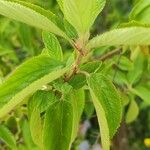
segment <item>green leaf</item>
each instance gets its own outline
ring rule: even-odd
[[[16,148],[16,141],[13,135],[4,125],[0,125],[0,139],[6,143],[10,148]]]
[[[134,88],[130,88],[130,91],[138,96],[145,102],[148,104],[150,104],[150,91],[147,87],[146,89],[146,86],[138,86]]]
[[[126,116],[126,123],[130,123],[134,121],[137,117],[139,113],[139,108],[135,100],[131,100],[128,110]]]
[[[26,146],[28,150],[34,149],[36,146],[33,142],[31,135],[29,124],[27,120],[27,119],[24,118],[20,121],[22,121],[20,125],[21,127],[22,135],[25,146],[25,148]]]
[[[77,37],[77,32],[73,26],[66,20],[64,18],[64,25],[66,33],[71,39],[76,39]]]
[[[94,109],[95,111],[93,104],[91,100],[88,100],[86,103],[84,111],[85,114],[88,119],[92,118],[93,113],[94,115]]]
[[[109,141],[113,136],[116,132],[117,128],[118,128],[121,121],[122,111],[122,104],[120,96],[114,86],[107,78],[100,74],[92,74],[87,80],[92,98],[96,111],[98,118],[101,134],[103,149],[108,150],[110,146],[110,142]]]
[[[110,142],[109,129],[108,124],[106,119],[106,115],[104,110],[101,104],[99,103],[97,98],[91,89],[90,88],[91,95],[94,100],[95,98],[94,106],[95,104],[96,111],[98,118],[98,120],[100,128],[100,133],[101,137],[102,147],[104,150],[109,150],[110,148]]]
[[[27,51],[33,55],[34,54],[32,46],[32,40],[31,29],[29,28],[30,27],[25,24],[20,24],[19,29],[19,34],[21,42],[21,43],[24,47],[26,49],[31,51]]]
[[[50,11],[43,8],[37,5],[35,5],[31,3],[23,1],[13,0],[8,0],[14,2],[15,2],[31,9],[37,12],[46,17],[50,20],[62,30],[64,30],[63,23],[61,19],[62,18],[60,18],[54,14]]]
[[[124,71],[128,71],[133,69],[133,62],[128,59],[127,57],[123,56],[122,56],[119,63],[118,67],[122,70]],[[117,64],[116,63],[116,65],[117,65]]]
[[[92,61],[94,62],[89,62],[85,64],[83,64],[80,68],[81,71],[85,71],[89,73],[93,73],[98,71],[102,65],[102,62],[98,61]]]
[[[46,48],[48,52],[47,52],[51,58],[57,60],[62,61],[63,59],[63,54],[62,49],[58,40],[54,34],[47,32],[43,32],[43,40]]]
[[[81,74],[77,74],[73,76],[68,82],[74,89],[79,89],[83,87],[86,83],[86,79],[85,75]]]
[[[72,142],[74,141],[77,135],[79,128],[79,124],[81,117],[82,114],[84,109],[85,103],[85,97],[84,90],[82,89],[78,89],[80,90],[75,90],[71,91],[71,92],[70,96],[72,97],[67,96],[69,97],[66,97],[66,99],[70,98],[71,100],[72,105],[73,109],[73,127],[72,138]]]
[[[49,16],[48,18],[45,10],[35,5],[23,2],[18,2],[14,1],[14,2],[3,0],[1,0],[0,3],[0,14],[15,20],[25,23],[29,25],[34,26],[43,30],[51,32],[63,37],[67,39],[69,39],[68,38],[64,32],[53,22],[53,17],[51,21]]]
[[[72,0],[64,0],[63,3],[64,15],[65,17],[68,21],[77,31],[79,35],[85,33],[87,33],[94,22],[97,16],[102,10],[105,5],[105,0]]]
[[[43,148],[42,133],[42,121],[40,115],[40,110],[38,108],[34,108],[31,115],[30,120],[30,128],[31,134],[33,141],[38,147],[42,149]]]
[[[2,117],[10,111],[21,102],[27,96],[42,88],[42,86],[58,78],[64,74],[68,69],[69,68],[64,68],[64,67],[60,62],[50,59],[50,57],[42,55],[31,59],[24,63],[19,67],[14,72],[0,87],[0,117]]]
[[[145,63],[144,64],[145,60],[145,56],[142,55],[142,53],[139,53],[137,57],[134,61],[134,63],[133,70],[130,70],[127,74],[127,79],[130,84],[131,85],[135,84],[141,79],[143,71],[144,71],[144,67]]]
[[[138,27],[128,27],[130,28],[125,28],[115,29],[111,31],[105,33],[94,38],[88,43],[87,48],[90,49],[103,46],[118,46],[123,45],[127,46],[142,45],[150,45],[150,28]],[[145,36],[146,35],[148,36]]]
[[[85,75],[81,74],[76,74],[76,75],[72,77],[69,81],[69,84],[75,89],[79,89],[83,87],[86,83],[86,79]],[[85,71],[89,73],[95,73],[93,72],[98,71],[102,64],[102,62],[96,61],[92,61],[94,62],[89,62],[80,66],[80,70],[83,71]]]
[[[150,1],[148,0],[141,0],[137,3],[136,4],[130,14],[130,20],[135,20],[141,23],[148,24],[150,24]]]
[[[63,5],[63,1],[65,0],[57,0],[57,4],[58,3],[60,8],[63,13],[64,10]]]
[[[72,132],[73,128],[72,123],[73,125],[73,110],[72,105],[69,101],[63,100],[61,100],[57,102],[50,106],[46,113],[45,119],[44,120],[43,135],[44,149],[47,150],[70,150],[71,144]]]
[[[56,101],[56,98],[54,93],[50,91],[39,90],[29,99],[28,106],[28,115],[31,116],[31,114],[34,109],[34,108],[38,108],[40,111],[40,113],[42,113],[47,110],[47,109],[50,105]]]

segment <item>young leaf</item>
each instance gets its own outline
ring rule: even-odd
[[[1,0],[0,3],[0,14],[15,20],[20,21],[29,25],[37,27],[43,30],[51,32],[63,37],[67,39],[69,39],[68,38],[64,32],[58,27],[57,27],[53,21],[52,21],[46,16],[44,11],[42,10],[44,9],[39,9],[40,7],[35,6],[35,10],[33,4],[29,7],[30,4],[29,3],[15,2],[8,1],[4,0]]]
[[[72,127],[73,121],[73,111],[72,104],[69,102],[65,100],[60,100],[62,101],[59,101],[50,106],[46,113],[45,120],[44,118],[43,136],[44,149],[47,150],[70,150],[72,134],[73,126]]]
[[[135,100],[131,100],[128,110],[126,116],[126,123],[130,123],[134,121],[137,117],[139,113],[139,108]]]
[[[140,45],[150,45],[150,28],[138,27],[128,27],[130,28],[125,28],[115,29],[111,31],[105,33],[101,35],[94,38],[88,43],[87,48],[91,49],[94,48],[104,46],[114,46],[125,45],[129,46]],[[148,36],[145,36],[146,35]]]
[[[109,137],[112,138],[118,128],[121,121],[122,109],[122,104],[120,96],[114,86],[107,78],[100,74],[93,74],[87,79],[90,91],[93,101],[96,111],[98,118],[99,123],[101,132],[102,143],[103,145],[103,149],[109,149],[109,145],[110,145],[109,141]]]
[[[97,16],[102,10],[105,5],[105,0],[72,0],[63,0],[63,4],[64,14],[65,17],[72,26],[77,30],[78,34],[80,34],[87,33],[94,22]]]
[[[58,40],[54,34],[47,32],[43,32],[43,39],[45,46],[47,50],[47,52],[52,59],[62,61],[63,59],[63,54],[62,49]]]
[[[64,68],[62,64],[60,62],[50,59],[50,57],[42,55],[43,56],[38,56],[29,60],[20,66],[0,87],[0,117],[2,117],[6,114],[22,101],[24,98],[30,94],[34,93],[35,91],[39,89],[44,85],[58,78],[64,74],[68,69],[69,68]]]
[[[4,125],[0,125],[0,139],[6,143],[10,148],[14,148],[15,150],[16,146],[16,141],[13,135]]]

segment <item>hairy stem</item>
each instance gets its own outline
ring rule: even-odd
[[[108,54],[105,54],[99,57],[93,58],[96,60],[104,61],[113,57],[116,55],[120,54],[122,51],[122,49],[120,48],[118,49],[116,49],[107,53]]]
[[[68,76],[65,77],[65,80],[66,82],[70,80],[73,76],[73,75],[77,73],[79,65],[81,62],[83,55],[80,53],[78,53],[77,57],[72,67],[72,71],[71,72]]]

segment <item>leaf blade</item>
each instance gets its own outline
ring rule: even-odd
[[[59,101],[54,104],[50,106],[46,113],[43,130],[43,140],[45,148],[45,150],[53,149],[54,150],[58,150],[56,149],[63,150],[69,150],[71,145],[72,126],[72,122],[73,116],[72,107],[70,103],[64,100],[65,101],[61,100],[63,101]]]
[[[30,4],[28,2],[26,6],[25,5],[24,5],[20,3],[8,1],[1,0],[0,3],[0,14],[15,20],[20,21],[29,25],[34,26],[43,30],[49,31],[65,38],[68,39],[68,38],[63,31],[59,28],[46,16],[44,16],[44,13],[42,14],[35,10],[34,8],[34,10],[27,6],[28,5]],[[32,6],[33,7],[34,7],[33,3]]]
[[[64,74],[68,69],[63,67],[63,65],[59,62],[52,60],[47,56],[41,55],[43,56],[38,56],[29,60],[20,66],[20,68],[16,69],[16,70],[0,87],[0,92],[1,90],[0,97],[0,117],[2,117],[7,113],[13,108],[21,102],[24,98],[30,94],[34,93],[35,91],[39,89],[44,85],[58,78]],[[10,94],[10,90],[12,91]],[[28,74],[25,73],[27,72]]]
[[[137,117],[139,113],[139,108],[135,100],[133,100],[135,99],[131,100],[130,105],[127,112],[126,117],[126,123],[128,123],[128,124],[134,121]]]
[[[0,139],[1,139],[11,148],[16,148],[16,141],[13,135],[4,125],[0,125]]]
[[[40,110],[38,108],[34,108],[31,115],[30,120],[30,128],[31,134],[33,141],[38,147],[42,149],[43,148],[42,133],[42,121],[40,115]]]
[[[49,56],[53,59],[61,61],[63,60],[63,54],[62,49],[58,40],[55,35],[48,32],[43,32],[43,39],[45,46],[47,49]]]
[[[78,32],[80,34],[88,32],[90,28],[97,16],[102,10],[105,5],[105,0],[87,0],[89,1],[83,0],[64,0],[63,2],[64,6],[63,8],[65,17],[69,22]],[[86,9],[86,13],[85,11]]]
[[[140,45],[150,45],[150,28],[140,27],[128,27],[130,28],[125,28],[115,29],[111,31],[105,33],[92,39],[87,45],[87,48],[91,49],[94,48],[104,46],[116,46],[125,45],[129,46]],[[148,36],[145,36],[146,35]]]
[[[103,143],[103,147],[105,147],[106,145],[106,149],[109,149],[110,144],[109,142],[109,138],[112,138],[118,128],[121,121],[122,111],[122,105],[120,96],[111,82],[101,74],[93,74],[87,79],[90,90],[90,91],[94,105],[96,109],[97,114],[99,119],[100,130],[102,130],[101,133]],[[107,147],[106,144],[106,140],[107,141]],[[103,120],[102,119],[101,117],[103,117]],[[105,132],[103,131],[106,130]],[[117,113],[116,111],[117,109]],[[104,120],[104,123],[103,121]]]

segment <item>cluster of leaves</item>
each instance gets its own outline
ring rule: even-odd
[[[33,4],[22,1],[12,0],[0,0],[0,14],[13,19],[41,29],[43,32],[42,36],[45,47],[40,54],[26,61],[15,70],[0,86],[0,116],[1,120],[7,120],[6,117],[11,111],[12,115],[7,121],[7,125],[12,124],[17,127],[17,121],[13,116],[14,114],[19,117],[18,112],[22,105],[28,108],[27,109],[29,124],[25,118],[20,121],[19,129],[21,129],[24,139],[24,144],[21,140],[16,142],[16,138],[12,136],[12,133],[2,124],[0,127],[0,138],[12,149],[31,149],[54,150],[58,149],[63,150],[69,150],[77,135],[81,116],[85,107],[85,93],[90,93],[90,98],[96,111],[97,116],[100,129],[101,140],[102,146],[104,150],[109,150],[111,145],[111,140],[116,133],[122,119],[122,115],[124,111],[124,106],[129,105],[126,115],[126,122],[130,123],[138,116],[138,106],[135,100],[137,96],[149,104],[150,86],[149,78],[150,72],[150,62],[149,53],[150,37],[149,18],[150,2],[146,2],[142,0],[136,3],[130,15],[129,22],[121,25],[117,28],[99,35],[91,39],[90,29],[98,15],[103,9],[105,5],[105,0],[57,0],[63,14],[63,18],[58,17],[51,12]],[[27,26],[23,24],[20,28],[22,44],[25,50],[31,50],[31,56],[35,55],[37,48],[33,49],[32,40],[36,38],[32,33]],[[70,45],[74,51],[69,56],[65,55],[59,41],[55,35],[64,38]],[[117,50],[110,52],[102,57],[98,57],[115,47]],[[118,57],[112,57],[116,53],[120,55],[117,61]],[[3,48],[3,52],[6,53],[7,48]],[[4,29],[9,22],[7,19]],[[9,54],[13,50],[8,50]]]

